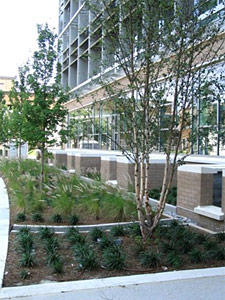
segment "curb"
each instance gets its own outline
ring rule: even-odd
[[[100,279],[81,280],[77,281],[68,282],[39,284],[27,286],[4,288],[1,290],[0,299],[8,299],[16,297],[27,297],[31,296],[40,295],[60,293],[66,293],[74,291],[100,289],[114,287],[125,287],[134,285],[138,285],[154,283],[158,283],[169,282],[179,280],[188,280],[200,278],[214,277],[218,276],[225,277],[225,267],[221,267],[215,268],[200,269],[179,271],[165,272],[152,274],[138,275],[115,277]]]
[[[8,196],[5,184],[2,178],[0,178],[0,246],[0,288],[2,288],[4,273],[6,260],[7,256],[8,246],[9,226],[9,203]]]
[[[79,230],[79,232],[83,232],[85,233],[90,231],[94,228],[98,228],[103,230],[108,231],[114,227],[118,226],[122,226],[125,228],[129,227],[129,225],[131,225],[135,222],[122,222],[118,223],[109,223],[89,225],[67,225],[69,226],[63,225],[59,226],[53,225],[26,225],[14,224],[12,228],[12,232],[17,231],[21,229],[22,228],[28,228],[33,232],[38,232],[40,228],[47,228],[51,229],[56,233],[64,233],[70,228],[75,228]],[[162,224],[167,225],[173,220],[168,218],[169,219],[161,219],[160,222]]]

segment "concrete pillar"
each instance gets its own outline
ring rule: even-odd
[[[110,157],[104,156],[106,157],[101,157],[101,179],[104,181],[112,180],[116,180],[117,178],[117,159],[116,157],[108,156]]]
[[[75,168],[75,155],[77,154],[73,153],[68,153],[67,156],[67,168],[68,172],[70,170],[74,170]]]

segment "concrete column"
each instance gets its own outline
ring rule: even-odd
[[[134,192],[135,187],[134,170],[134,163],[129,161],[128,159],[124,157],[119,157],[121,158],[117,158],[117,182],[119,186],[130,191]]]
[[[116,180],[117,178],[117,159],[116,157],[108,156],[110,157],[104,156],[106,157],[101,157],[101,179],[104,181],[112,180]]]
[[[75,168],[75,155],[77,154],[73,153],[68,153],[67,156],[67,168],[68,172],[70,170],[74,170]]]
[[[223,175],[222,180],[222,202],[221,209],[222,207],[222,212],[225,213],[225,170],[223,170],[222,177]]]

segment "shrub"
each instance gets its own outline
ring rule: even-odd
[[[117,226],[112,227],[110,231],[110,235],[113,235],[111,236],[117,237],[124,236],[126,233],[123,227],[124,226],[119,225]]]
[[[90,234],[91,238],[94,242],[98,242],[96,241],[104,236],[104,233],[102,229],[96,227],[94,228],[90,231]]]
[[[32,254],[33,253],[25,252],[24,253],[23,252],[19,261],[19,265],[23,267],[30,267],[34,266],[34,258]]]
[[[225,232],[221,232],[217,234],[216,233],[216,237],[217,241],[221,242],[225,241]]]
[[[20,275],[21,279],[28,279],[30,276],[30,272],[24,269],[23,268],[20,272]]]
[[[108,247],[103,250],[103,264],[107,269],[114,270],[120,270],[124,268],[125,264],[125,256],[122,252],[119,247],[114,245],[115,246]]]
[[[66,232],[66,237],[69,238],[71,237],[69,236],[75,235],[73,234],[78,235],[79,235],[79,233],[78,229],[73,227],[69,227]]]
[[[174,253],[176,249],[174,245],[174,242],[170,240],[171,241],[162,241],[159,243],[159,247],[161,252],[166,254],[169,253]]]
[[[217,248],[209,250],[207,253],[207,257],[210,258],[217,260],[225,260],[225,248],[222,246],[218,246]]]
[[[24,252],[28,253],[32,251],[34,242],[33,239],[33,237],[30,232],[26,233],[20,232],[17,235],[17,242],[19,247],[19,251],[23,253]]]
[[[25,213],[18,213],[15,217],[16,222],[22,222],[26,221],[26,217]]]
[[[48,254],[49,253],[55,253],[56,250],[59,249],[59,243],[57,238],[53,236],[45,240],[45,244],[44,247]]]
[[[159,254],[156,253],[152,251],[144,251],[146,252],[141,252],[140,255],[140,261],[141,265],[145,266],[146,267],[156,267],[158,266],[160,262],[160,258]]]
[[[54,252],[55,253],[50,253],[47,255],[46,262],[49,266],[60,260],[60,255]]]
[[[200,263],[204,261],[205,261],[205,256],[199,249],[195,248],[193,249],[189,252],[189,256],[191,260],[192,263]]]
[[[103,235],[103,237],[98,240],[98,244],[100,249],[105,249],[109,247],[111,247],[115,244],[114,243],[110,238],[105,235]]]
[[[44,219],[41,213],[37,212],[33,214],[32,213],[31,219],[35,222],[44,222]]]
[[[44,240],[50,238],[54,236],[54,231],[51,229],[47,227],[42,227],[41,229],[40,227],[39,233],[41,240]]]
[[[131,216],[135,219],[137,215],[136,205],[134,201],[130,199],[126,199],[120,194],[113,194],[107,193],[105,192],[102,203],[102,212],[104,216],[108,216],[109,219],[113,221],[122,222],[130,219],[132,217]]]
[[[64,265],[62,261],[60,260],[59,260],[55,261],[55,262],[51,264],[52,269],[54,273],[61,274],[63,273],[63,265]]]
[[[85,269],[90,270],[95,269],[98,265],[97,261],[97,257],[95,253],[91,247],[89,246],[91,245],[83,244],[78,244],[73,247],[75,257],[80,269]]]
[[[69,224],[72,225],[77,225],[79,221],[79,217],[78,216],[74,214],[75,215],[70,216],[69,219]]]
[[[205,249],[206,250],[208,251],[213,250],[217,250],[218,246],[216,242],[217,241],[215,241],[211,239],[207,240],[203,243],[203,245]]]
[[[62,215],[60,214],[53,214],[51,218],[51,220],[55,223],[62,223],[63,221]]]
[[[80,244],[84,244],[86,243],[86,239],[85,236],[81,235],[77,229],[73,228],[69,228],[66,234],[67,238],[72,245]]]
[[[144,242],[142,237],[141,236],[137,236],[133,238],[133,239],[135,243],[133,247],[132,246],[134,254],[138,256],[139,254],[140,256],[140,253],[145,251],[146,249],[146,243]]]
[[[128,232],[131,237],[141,236],[141,232],[139,223],[135,223],[131,224],[128,228]]]
[[[171,266],[175,268],[179,268],[181,265],[181,261],[179,256],[174,252],[169,252],[171,253],[168,253],[166,257],[167,263]]]

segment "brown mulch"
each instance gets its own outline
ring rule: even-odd
[[[88,271],[79,270],[78,266],[75,260],[71,246],[64,235],[57,235],[59,240],[60,248],[58,251],[64,263],[64,273],[59,275],[52,273],[52,270],[47,266],[45,261],[46,257],[46,254],[43,248],[43,245],[37,234],[34,234],[35,248],[35,266],[30,268],[23,268],[19,266],[20,253],[18,253],[15,236],[17,235],[14,233],[10,233],[8,255],[6,265],[3,286],[5,287],[25,285],[36,284],[42,283],[48,281],[55,282],[70,281],[117,276],[121,276],[138,274],[168,271],[175,270],[164,263],[157,267],[149,269],[141,266],[136,253],[135,255],[135,243],[128,237],[122,237],[122,249],[126,255],[126,265],[127,267],[120,271],[115,270],[111,271],[99,266],[96,270]],[[185,257],[182,261],[183,264],[180,269],[188,269],[225,266],[225,262],[221,261],[215,262],[209,261],[203,264],[191,264]],[[30,274],[29,279],[21,279],[20,273],[22,269],[26,269]],[[98,254],[99,262],[102,262],[101,252],[95,247]]]

